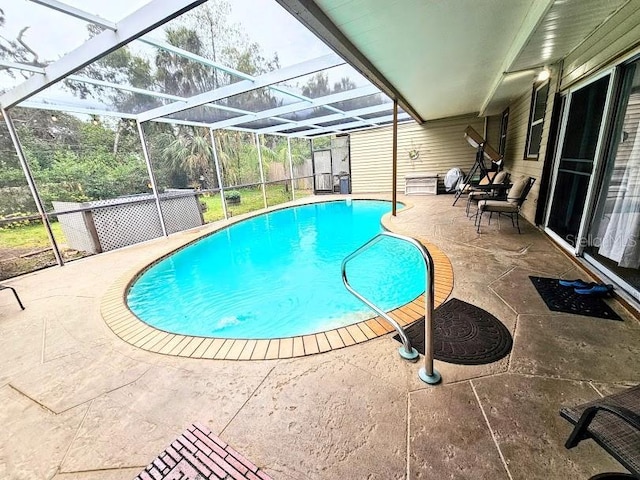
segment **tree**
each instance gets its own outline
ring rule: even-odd
[[[213,154],[208,129],[193,127],[181,127],[172,142],[166,146],[163,152],[165,162],[173,167],[173,170],[183,169],[193,179],[199,179],[201,175],[204,179],[204,188],[210,189],[218,187],[217,177],[213,165]]]
[[[38,53],[29,46],[24,39],[24,35],[30,27],[25,25],[19,31],[18,35],[14,39],[8,38],[4,32],[0,33],[0,58],[5,59],[9,59],[12,61],[38,67],[45,67],[49,62],[45,60],[40,59]],[[4,10],[0,9],[0,31],[3,30],[6,23],[6,16]],[[0,71],[3,71],[13,78],[15,78],[15,73],[7,67],[0,67]],[[29,78],[29,74],[21,71],[20,73],[25,79]]]

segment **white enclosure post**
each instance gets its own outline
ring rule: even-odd
[[[267,208],[267,203],[266,190],[264,173],[262,160],[261,147],[261,143],[258,135],[256,132],[255,137],[256,146],[258,153],[258,158],[262,189],[264,205],[264,208]]]
[[[225,197],[224,194],[224,189],[221,172],[219,161],[217,153],[216,146],[213,129],[209,129],[212,148],[213,157],[218,181],[218,185],[220,190],[221,201],[223,210],[224,218],[228,220],[228,215]]]
[[[2,113],[4,117],[7,127],[9,133],[28,184],[30,190],[48,236],[57,262],[59,266],[64,266],[64,262],[56,241],[53,234],[49,220],[40,197],[38,193],[36,185],[29,167],[12,120],[7,110],[2,109]]]
[[[143,152],[153,192],[161,226],[162,232],[164,236],[168,236],[164,219],[157,187],[153,170],[151,163],[141,122],[137,120],[137,126]]]
[[[291,184],[292,200],[295,200],[294,176],[292,159],[291,148],[291,141],[290,137],[287,137],[288,157],[289,161],[290,175]]]

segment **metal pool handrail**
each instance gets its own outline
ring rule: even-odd
[[[433,368],[433,320],[432,322],[434,303],[434,263],[429,251],[419,242],[413,238],[389,232],[381,232],[343,259],[341,266],[342,279],[347,290],[377,313],[394,327],[400,336],[403,346],[399,349],[399,353],[404,359],[413,360],[418,358],[419,354],[412,346],[403,328],[385,312],[352,288],[348,280],[346,266],[348,262],[386,237],[394,238],[410,244],[418,250],[425,264],[426,275],[425,282],[425,344],[424,367],[419,370],[419,378],[424,382],[430,384],[438,383],[441,379],[440,374]]]

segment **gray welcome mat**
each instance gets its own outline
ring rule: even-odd
[[[542,277],[530,276],[530,279],[549,310],[614,320],[622,321],[618,314],[613,311],[599,296],[576,294],[573,287],[566,287],[559,284],[559,279]]]
[[[470,365],[475,365],[492,363],[508,355],[512,347],[512,337],[509,331],[502,322],[488,312],[464,301],[453,298],[435,310],[433,319],[434,327],[434,357],[439,360],[455,364]],[[406,328],[405,331],[412,344],[420,353],[424,355],[424,317]],[[399,334],[394,339],[400,342]]]

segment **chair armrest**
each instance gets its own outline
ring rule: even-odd
[[[565,445],[567,449],[573,448],[582,440],[587,438],[588,434],[587,430],[598,412],[603,411],[613,414],[633,428],[640,431],[640,416],[632,411],[624,407],[605,404],[596,404],[585,409],[580,418],[576,424]]]

